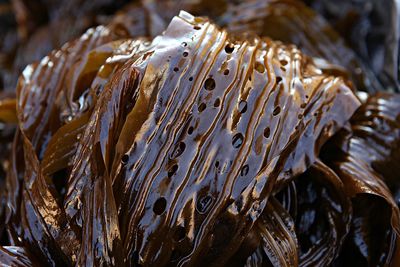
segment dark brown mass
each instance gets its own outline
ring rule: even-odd
[[[81,1],[67,1],[62,8],[51,1],[41,1],[32,9],[30,1],[12,2],[19,8],[14,26],[26,40],[15,40],[19,52],[6,53],[11,65],[0,72],[12,84],[19,68],[25,67],[18,81],[15,94],[7,91],[0,95],[0,249],[0,265],[15,266],[344,266],[397,266],[400,262],[399,162],[400,158],[400,95],[383,92],[382,82],[322,17],[300,2],[291,0],[247,1],[135,1],[110,17],[124,2],[95,1],[91,4]],[[71,34],[39,32],[40,26],[60,29],[79,4],[80,9],[72,20],[79,25],[92,13],[94,19]],[[86,29],[100,23],[102,11],[107,15],[102,25]],[[41,43],[50,44],[48,50],[34,47]],[[193,16],[179,8],[211,18]],[[49,43],[41,34],[58,40]],[[85,34],[72,39],[84,28]],[[24,66],[37,58],[42,60]]]

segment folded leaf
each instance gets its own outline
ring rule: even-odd
[[[262,247],[266,255],[267,255],[273,266],[298,266],[299,261],[298,244],[295,229],[295,224],[293,220],[284,208],[280,204],[277,200],[272,197],[268,202],[263,214],[257,223],[257,227],[262,238]]]
[[[282,186],[295,175],[304,172],[315,160],[315,153],[325,140],[340,128],[358,106],[358,102],[342,79],[325,75],[297,50],[266,39],[253,39],[249,42],[232,39],[207,21],[182,13],[180,17],[175,17],[163,35],[154,39],[145,61],[136,63],[137,67],[146,66],[136,102],[126,120],[117,143],[114,164],[111,174],[114,180],[114,192],[120,219],[121,235],[124,239],[125,259],[135,258],[140,264],[163,265],[170,261],[182,264],[223,264],[238,250],[242,242],[263,210],[279,176],[286,170],[292,170],[293,176],[287,174],[280,179]]]
[[[351,125],[339,132],[325,147],[322,154],[325,162],[333,168],[345,185],[346,192],[353,200],[355,218],[352,225],[351,238],[347,245],[359,256],[353,258],[354,261],[371,266],[389,264],[393,257],[400,257],[399,253],[392,254],[400,232],[400,215],[397,201],[396,201],[399,190],[398,174],[400,169],[397,163],[400,157],[398,149],[400,142],[400,123],[399,119],[400,107],[400,95],[385,93],[380,93],[374,96],[370,96],[367,100],[354,115],[351,120]],[[380,216],[374,216],[378,212]]]

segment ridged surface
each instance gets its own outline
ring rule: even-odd
[[[248,1],[244,3],[223,5],[212,12],[215,19],[229,28],[222,30],[205,18],[195,17],[185,12],[174,18],[162,34],[149,41],[145,38],[131,39],[138,35],[154,35],[162,29],[176,6],[168,7],[170,1],[156,7],[151,1],[142,5],[134,4],[120,14],[108,25],[90,29],[79,39],[69,42],[37,63],[28,66],[19,80],[16,97],[0,95],[0,117],[12,131],[12,123],[18,123],[12,147],[6,145],[11,135],[1,134],[1,149],[11,154],[10,160],[1,160],[8,175],[4,187],[0,187],[0,237],[11,246],[0,247],[0,263],[5,264],[44,266],[339,266],[347,264],[367,266],[395,265],[400,262],[398,193],[399,125],[400,100],[398,95],[383,93],[367,97],[362,105],[354,94],[356,89],[346,76],[352,79],[360,90],[373,91],[369,75],[352,52],[322,19],[297,1]],[[254,32],[298,44],[310,55],[324,57],[353,71],[349,77],[345,70],[320,59],[308,57],[295,46],[256,36]],[[183,1],[185,7],[196,9],[196,5]],[[218,4],[205,1],[202,9]]]
[[[354,264],[367,264],[371,266],[389,264],[392,257],[398,259],[400,255],[399,251],[394,251],[398,240],[395,236],[400,232],[398,202],[399,187],[398,176],[400,171],[399,167],[400,123],[400,95],[386,93],[379,93],[369,97],[351,119],[351,126],[339,132],[327,145],[322,154],[326,162],[333,168],[343,181],[348,195],[353,198],[353,205],[355,217],[349,239],[345,247],[349,254],[357,255],[352,258]],[[369,206],[368,212],[364,207]]]
[[[36,262],[31,260],[32,256],[27,253],[24,248],[10,246],[6,246],[4,247],[0,247],[0,262],[1,262],[3,266],[11,266],[28,267],[33,266],[38,263]]]
[[[258,221],[271,195],[288,184],[316,161],[316,153],[324,142],[344,124],[360,104],[341,78],[326,75],[294,46],[287,46],[269,39],[252,38],[248,40],[235,39],[206,20],[182,13],[172,20],[165,33],[151,42],[127,40],[113,41],[118,38],[112,25],[89,30],[83,37],[67,44],[59,51],[54,51],[39,63],[27,67],[19,82],[17,94],[19,127],[15,140],[8,188],[17,195],[9,195],[9,230],[16,244],[26,244],[49,265],[77,263],[81,265],[128,265],[161,266],[165,265],[194,266],[227,264],[234,256],[243,261],[253,252],[240,249],[259,246],[249,237],[258,235],[256,223],[265,234],[274,226],[268,217],[265,225]],[[288,265],[297,263],[294,241],[288,241],[287,251],[293,255]],[[282,226],[279,234],[289,236],[294,233]],[[260,235],[264,243],[273,241],[265,235]],[[65,185],[65,191],[60,191],[58,184]],[[276,216],[285,216],[283,208]]]

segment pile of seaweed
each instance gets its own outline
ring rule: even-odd
[[[6,91],[1,94],[0,103],[1,130],[0,135],[0,265],[12,266],[399,266],[400,256],[400,95],[388,91],[397,89],[397,76],[358,50],[353,50],[351,40],[342,38],[326,20],[301,2],[293,0],[243,1],[188,1],[136,1],[125,7],[103,25],[90,28],[81,36],[50,52],[39,61],[26,66],[18,80],[16,94]],[[312,5],[327,13],[326,1],[313,1]],[[330,15],[331,23],[343,19]]]

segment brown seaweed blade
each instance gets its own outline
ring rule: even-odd
[[[0,97],[0,122],[7,123],[15,123],[17,122],[17,118],[16,109],[15,110],[16,103],[15,98],[6,98]]]
[[[359,104],[350,91],[340,79],[324,75],[296,50],[267,40],[231,43],[224,31],[220,31],[207,21],[183,14],[173,20],[163,36],[154,39],[154,53],[150,55],[139,91],[139,96],[123,127],[117,145],[113,169],[114,187],[120,218],[121,236],[125,238],[126,260],[133,258],[145,265],[165,265],[171,260],[173,264],[224,264],[238,248],[259,216],[287,159],[291,158],[295,173],[302,173],[313,161],[295,156],[298,149],[309,155],[342,125]],[[308,151],[299,149],[297,141],[307,131],[320,138],[308,140]],[[288,61],[287,70],[295,69],[290,73],[278,62],[281,58]],[[325,114],[324,119],[319,119],[318,114]]]
[[[63,88],[68,86],[66,78],[67,74],[75,63],[87,53],[96,47],[112,40],[115,36],[105,27],[100,26],[95,29],[91,29],[79,39],[65,45],[61,51],[54,51],[43,59],[40,63],[28,66],[25,70],[19,82],[17,90],[18,106],[20,109],[20,120],[21,130],[25,132],[28,138],[32,143],[39,156],[42,157],[43,149],[46,133],[51,133],[57,129],[52,129],[53,121],[56,122],[54,126],[58,126],[57,122],[60,121],[59,114],[60,102],[60,95],[64,95]]]
[[[296,180],[296,184],[298,195],[297,202],[298,202],[296,222],[296,233],[299,241],[300,253],[300,266],[328,266],[339,254],[350,228],[352,216],[352,210],[350,200],[344,191],[344,185],[336,174],[329,168],[318,160],[307,172],[303,174]]]
[[[89,113],[84,113],[83,115],[60,127],[50,140],[43,157],[43,159],[40,164],[43,169],[43,173],[48,176],[50,176],[59,171],[72,166],[72,159],[75,154],[79,141],[84,132],[84,131],[89,119]]]
[[[58,129],[51,138],[47,145],[41,164],[45,174],[50,175],[67,168],[71,168],[73,164],[72,159],[75,154],[79,141],[82,136],[98,99],[109,79],[127,60],[137,57],[137,52],[146,49],[146,44],[141,40],[122,40],[120,41],[114,41],[95,48],[78,60],[83,66],[79,65],[67,76],[71,78],[67,88],[63,93],[69,96],[71,107],[61,104],[62,116],[68,118],[67,122]]]
[[[25,204],[33,201],[32,205],[24,206],[20,212],[17,204],[14,200],[16,210],[11,215],[17,222],[20,215],[24,225],[14,224],[13,235],[20,236],[24,230],[27,240],[23,240],[32,244],[31,248],[38,254],[43,253],[45,256],[43,260],[52,265],[56,263],[71,263],[77,260],[82,261],[85,257],[79,257],[78,245],[72,245],[74,241],[80,243],[81,238],[75,232],[70,229],[63,210],[57,205],[61,198],[55,190],[50,178],[55,172],[67,168],[76,149],[79,135],[82,134],[82,126],[86,127],[87,117],[87,112],[91,112],[97,94],[101,93],[103,81],[107,76],[112,74],[114,69],[130,57],[121,58],[121,56],[130,54],[137,46],[135,42],[128,42],[120,41],[103,46],[95,47],[116,37],[108,28],[98,27],[80,39],[65,45],[64,50],[52,52],[53,61],[46,59],[37,67],[28,68],[20,89],[20,95],[31,94],[28,100],[22,104],[25,113],[29,111],[25,107],[39,106],[45,114],[26,113],[20,118],[20,122],[27,122],[28,118],[32,120],[39,119],[41,127],[46,125],[46,117],[50,130],[43,127],[47,135],[46,139],[56,131],[49,144],[45,141],[39,150],[43,157],[42,166],[37,165],[36,153],[30,149],[30,141],[25,138],[25,153],[27,157],[26,162],[33,162],[34,165],[25,166],[29,172],[25,173],[31,181],[29,187],[24,189],[21,203]],[[104,65],[108,68],[102,70],[101,75],[102,79],[97,81],[92,93],[92,102],[87,98],[83,98],[83,88],[94,79],[99,68]],[[20,183],[17,179],[10,177],[10,191],[18,194]],[[48,80],[43,77],[43,73],[51,73],[48,78],[60,87],[56,88],[47,87]],[[40,207],[32,217],[24,217],[27,209]],[[91,218],[98,218],[89,212],[86,226],[94,229],[89,222]],[[42,138],[38,132],[41,128],[35,128],[35,132],[38,139]],[[110,56],[120,57],[115,59],[111,58],[109,63],[103,64]],[[87,208],[92,211],[98,210],[88,203]],[[84,248],[98,249],[94,246],[90,246],[85,242]],[[36,98],[32,97],[36,92],[45,91]],[[42,221],[35,226],[35,216]],[[60,147],[64,148],[65,154],[60,154]],[[57,110],[59,113],[50,113],[49,110]],[[75,121],[68,122],[73,117],[78,117]],[[101,206],[101,200],[94,203]],[[65,98],[59,96],[68,96],[66,105]],[[40,77],[41,79],[30,79],[33,77]],[[23,134],[30,134],[28,129]],[[38,239],[38,234],[44,235]],[[88,235],[85,231],[83,238]],[[68,131],[75,128],[75,132]],[[113,214],[107,210],[106,214]],[[44,226],[38,230],[37,226]],[[66,120],[67,124],[61,127]],[[47,105],[47,99],[51,105]],[[53,116],[50,120],[48,115]],[[48,97],[44,101],[43,97]]]
[[[44,257],[40,260],[50,265],[56,265],[66,263],[70,264],[76,253],[75,249],[78,243],[76,233],[71,229],[63,211],[59,206],[51,190],[41,169],[33,147],[24,134],[21,134],[24,152],[24,177],[23,177],[20,213],[21,219],[21,229],[24,240],[18,242],[29,244],[30,250],[39,255]]]
[[[257,232],[262,238],[261,246],[247,260],[247,266],[329,266],[342,250],[342,246],[350,229],[352,212],[350,199],[346,195],[343,189],[344,185],[335,173],[324,164],[319,161],[296,180],[295,187],[291,184],[289,192],[293,192],[293,187],[299,194],[291,194],[291,204],[287,206],[287,193],[277,195],[285,208],[272,196],[269,201],[265,210],[256,225],[261,228]],[[289,207],[298,211],[294,216],[287,212]]]
[[[83,230],[82,249],[78,261],[84,265],[99,264],[103,262],[107,264],[121,264],[123,260],[121,254],[121,243],[118,222],[118,216],[112,189],[112,181],[109,175],[110,161],[113,157],[113,145],[118,137],[120,129],[123,124],[128,108],[135,103],[137,95],[137,87],[140,82],[139,73],[133,68],[128,65],[117,73],[102,93],[90,120],[91,121],[85,129],[84,136],[73,159],[73,168],[68,183],[69,185],[65,204],[67,213]],[[75,206],[78,199],[82,207]],[[102,225],[102,229],[95,225]]]
[[[248,34],[252,32],[262,36],[268,36],[277,40],[298,45],[304,53],[314,57],[319,57],[339,66],[337,67],[327,64],[326,71],[346,76],[349,74],[351,79],[359,90],[369,91],[373,92],[381,90],[382,86],[373,73],[357,56],[351,49],[347,47],[344,41],[322,17],[299,1],[293,0],[269,0],[265,1],[255,0],[245,1],[238,5],[229,5],[228,9],[222,17],[216,20],[222,25],[226,27],[229,31],[240,34],[244,33]],[[325,68],[325,64],[321,64],[321,68]]]
[[[22,147],[22,143],[20,137],[20,133],[17,129],[13,139],[12,146],[11,150],[9,154],[10,159],[10,163],[9,167],[7,171],[6,182],[6,197],[7,201],[6,216],[6,227],[8,234],[8,238],[10,239],[10,243],[14,245],[18,243],[18,238],[21,234],[21,226],[19,214],[20,212],[21,186],[23,175],[24,157]]]
[[[0,247],[0,262],[3,266],[24,267],[31,267],[40,266],[33,255],[29,253],[26,249],[22,247],[10,246],[3,246],[5,247]]]
[[[354,216],[350,237],[346,245],[344,257],[350,254],[355,255],[351,259],[354,263],[367,264],[371,266],[387,264],[392,260],[398,260],[399,252],[393,254],[400,228],[398,203],[392,196],[397,196],[399,188],[398,177],[399,170],[398,163],[399,154],[398,150],[400,139],[399,131],[400,97],[394,94],[379,93],[375,96],[371,96],[354,115],[351,120],[351,125],[337,134],[328,144],[323,153],[324,160],[329,163],[345,184],[346,193],[353,198]],[[347,258],[339,258],[339,263],[348,260]]]
[[[225,266],[256,266],[260,266],[264,264],[275,266],[298,266],[299,260],[298,242],[295,231],[295,223],[288,211],[283,207],[275,197],[270,197],[264,210],[263,213],[254,225],[252,229],[242,243],[240,247],[233,257],[231,257]]]
[[[71,66],[92,49],[114,38],[111,32],[102,26],[90,31],[80,39],[64,46],[63,50],[53,52],[38,64],[27,67],[22,78],[19,83],[18,96],[19,101],[17,106],[21,133],[20,138],[15,141],[23,143],[25,166],[16,167],[21,169],[15,169],[14,175],[10,175],[9,189],[18,194],[18,188],[22,188],[21,201],[21,211],[15,199],[13,202],[15,209],[10,216],[17,219],[21,218],[21,225],[15,224],[15,229],[9,230],[19,236],[24,232],[24,241],[32,245],[31,249],[44,256],[41,260],[51,265],[72,262],[76,260],[76,251],[79,247],[74,242],[79,244],[80,237],[72,230],[63,210],[59,205],[59,199],[48,174],[44,173],[38,159],[43,156],[49,137],[60,127],[63,119],[59,110],[64,107],[64,98],[60,98],[60,94],[65,95],[64,88],[67,74],[71,71]],[[21,186],[17,178],[20,172],[24,178]]]
[[[400,160],[400,94],[382,93],[378,93],[375,95],[370,96],[367,100],[355,114],[351,119],[351,140],[349,141],[351,152],[356,150],[358,146],[363,147],[364,153],[360,154],[361,159],[365,162],[374,170],[378,173],[387,185],[395,198],[398,199],[400,187],[399,175],[400,171],[400,166],[397,164]],[[400,203],[396,202],[398,206]]]
[[[115,26],[99,27],[51,54],[39,63],[28,67],[19,83],[17,99],[19,130],[15,139],[10,171],[7,179],[10,205],[8,227],[12,241],[19,245],[25,245],[47,265],[128,265],[160,266],[173,265],[214,266],[226,264],[238,257],[244,262],[249,255],[255,260],[261,255],[272,257],[280,251],[269,232],[275,232],[287,237],[283,250],[292,256],[278,260],[283,265],[296,265],[297,246],[294,233],[287,223],[290,215],[271,197],[313,164],[323,143],[341,128],[360,104],[342,78],[326,74],[296,48],[266,39],[252,38],[247,41],[236,40],[205,19],[196,18],[184,12],[175,17],[163,35],[156,37],[150,45],[143,41],[124,40],[108,43],[122,35],[114,34]],[[333,205],[346,206],[333,200],[326,205],[330,228],[328,240],[335,245],[330,249],[322,240],[314,263],[328,263],[335,257],[347,228],[347,215],[339,220]],[[276,248],[274,253],[257,249],[257,237]],[[66,197],[57,187],[55,179],[66,179]],[[282,220],[281,224],[275,225],[273,219]],[[65,172],[65,177],[58,177],[59,172]],[[264,235],[256,237],[260,229]]]
[[[399,92],[399,42],[398,43],[400,17],[398,10],[400,6],[398,1],[394,0],[378,1],[380,0],[353,1],[341,0],[337,1],[325,0],[305,0],[303,1],[312,6],[317,12],[325,17],[330,23],[348,42],[356,53],[360,55],[367,63],[384,84],[386,90]]]
[[[277,200],[271,197],[268,202],[262,216],[257,222],[258,231],[262,238],[262,247],[273,266],[298,266],[299,262],[298,242],[295,231],[295,223],[288,213]]]

